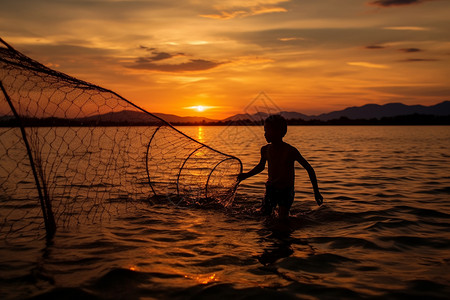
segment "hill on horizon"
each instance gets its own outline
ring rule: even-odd
[[[382,105],[374,104],[368,104],[357,107],[349,107],[339,111],[335,111],[318,115],[306,115],[298,112],[286,111],[279,112],[282,116],[289,120],[296,119],[301,119],[305,121],[317,120],[322,121],[327,121],[344,117],[350,119],[380,119],[384,117],[394,117],[414,114],[440,116],[450,116],[450,101],[444,101],[435,105],[428,106],[418,105],[407,105],[400,103],[390,103]],[[232,121],[238,121],[249,120],[255,122],[263,121],[270,114],[263,112],[259,112],[253,115],[245,114],[237,114],[221,120],[217,120],[198,116],[178,116],[173,114],[157,113],[152,114],[170,123],[179,123],[183,124],[190,123],[210,123],[219,122],[226,123]],[[123,110],[125,111],[113,112],[86,117],[73,119],[80,122],[106,122],[129,123],[146,123],[152,120],[147,113],[139,111]],[[0,116],[0,121],[7,121],[14,117],[7,115]]]
[[[382,105],[374,104],[368,104],[357,107],[350,107],[343,110],[326,113],[315,116],[310,116],[311,119],[317,119],[323,121],[327,121],[333,119],[338,119],[342,117],[346,117],[350,119],[368,119],[388,117],[393,117],[405,115],[420,114],[426,115],[445,116],[450,115],[450,101],[444,101],[442,102],[431,106],[415,105],[407,105],[400,103],[390,103]]]
[[[280,114],[287,119],[302,119],[306,121],[314,120],[327,121],[344,117],[351,119],[377,119],[385,117],[393,117],[405,115],[419,114],[426,115],[445,116],[450,115],[450,101],[444,101],[435,105],[428,106],[418,105],[408,105],[400,103],[390,103],[382,105],[374,104],[368,104],[357,107],[349,107],[339,111],[335,111],[318,115],[307,115],[297,112],[282,111]],[[262,112],[260,112],[252,115],[246,114],[238,114],[227,118],[222,121],[230,121],[249,120],[258,121],[263,120],[270,114]]]
[[[149,122],[151,118],[146,112],[136,111],[124,110],[119,112],[113,112],[91,116],[89,117],[79,118],[75,119],[78,121],[85,122],[99,121],[106,122],[119,122],[142,123]],[[154,115],[170,123],[188,123],[215,122],[216,120],[211,119],[203,117],[189,116],[183,117],[171,114],[159,113],[151,113]]]
[[[307,115],[297,112],[282,111],[280,114],[287,119],[302,119],[306,121],[314,120],[327,121],[344,117],[351,119],[377,119],[385,117],[393,117],[405,115],[419,114],[426,115],[445,116],[450,115],[450,101],[444,101],[435,105],[428,106],[418,105],[407,105],[400,103],[390,103],[382,105],[374,104],[368,104],[357,107],[349,107],[339,111],[335,111],[318,115]],[[225,121],[237,121],[244,120],[259,121],[263,120],[269,116],[269,113],[260,112],[252,115],[246,114],[237,114],[222,120]]]

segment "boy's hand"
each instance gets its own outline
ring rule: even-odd
[[[316,191],[318,192],[315,192],[315,199],[317,203],[319,206],[322,205],[323,201],[323,196],[319,193],[321,192]]]

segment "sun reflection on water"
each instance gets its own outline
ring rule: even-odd
[[[204,142],[204,131],[202,126],[198,126],[197,140],[201,142]]]
[[[128,268],[130,271],[138,271],[138,270],[137,266],[133,265]]]
[[[211,275],[186,275],[183,277],[187,278],[192,279],[196,281],[201,284],[207,284],[213,282],[215,282],[219,280],[216,274],[214,273]]]

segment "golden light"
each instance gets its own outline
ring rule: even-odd
[[[132,267],[131,265],[128,269],[132,271],[137,271],[138,270],[137,266],[132,265]]]
[[[201,284],[207,284],[213,282],[219,281],[219,280],[216,274],[214,273],[211,275],[197,275],[199,276],[193,275],[186,275],[183,277],[187,278],[192,279],[196,281]]]
[[[204,141],[203,134],[203,130],[202,126],[199,126],[198,129],[197,140],[200,140],[198,141],[202,142]]]
[[[193,106],[184,107],[184,109],[194,110],[198,112],[205,112],[203,111],[208,110],[212,108],[213,108],[213,106],[197,105]]]
[[[211,114],[218,111],[219,109],[222,110],[227,107],[225,106],[220,106],[202,105],[195,105],[191,106],[185,106],[181,108],[183,109],[193,111],[198,116],[206,116],[210,118],[217,118],[217,116],[212,116]],[[208,114],[209,112],[209,116]]]

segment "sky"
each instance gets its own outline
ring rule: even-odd
[[[399,102],[410,105],[431,105],[450,99],[450,0],[444,0],[212,0],[38,0],[0,0],[0,37],[18,50],[49,67],[78,78],[112,90],[148,111],[175,114],[182,116],[196,115],[219,119],[243,112],[262,91],[279,109],[313,115],[371,103],[381,104]]]

